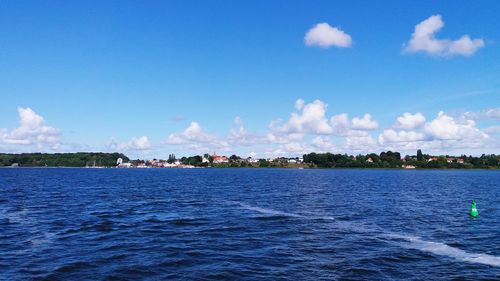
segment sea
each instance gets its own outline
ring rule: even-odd
[[[500,280],[500,170],[403,170],[359,169],[214,169],[106,169],[18,168],[0,170],[0,280]],[[479,217],[471,218],[468,213],[472,199],[477,202]]]

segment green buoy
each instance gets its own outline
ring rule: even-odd
[[[471,217],[477,217],[479,214],[477,209],[475,200],[473,200],[471,206],[470,211],[469,213]]]

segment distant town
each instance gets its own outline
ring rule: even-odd
[[[419,149],[415,155],[407,155],[402,157],[400,153],[389,151],[378,154],[373,153],[369,154],[356,156],[344,154],[322,153],[313,153],[305,154],[301,157],[254,158],[250,157],[243,158],[234,154],[230,156],[220,156],[214,153],[213,155],[206,154],[180,158],[176,158],[174,154],[170,154],[168,159],[136,160],[125,161],[120,158],[117,162],[117,168],[186,168],[209,167],[217,167],[221,168],[232,167],[266,168],[270,167],[281,168],[402,168],[407,169],[426,168],[430,169],[435,168],[446,168],[469,169],[475,168],[488,169],[500,169],[500,155],[483,155],[479,157],[468,156],[464,155],[458,156],[452,156],[446,155],[436,156],[425,154]]]
[[[117,161],[117,168],[185,168],[208,167],[281,167],[285,164],[288,166],[295,166],[299,167],[303,162],[303,158],[296,157],[292,158],[281,157],[275,158],[269,158],[265,159],[261,158],[254,158],[250,157],[244,158],[236,155],[226,156],[221,156],[214,154],[212,155],[206,154],[202,156],[197,155],[197,156],[184,157],[177,159],[174,154],[169,155],[167,160],[158,159],[146,160],[132,160],[128,162],[124,162],[120,157]],[[281,165],[275,165],[279,163]]]
[[[354,155],[327,153],[311,153],[305,154],[301,157],[286,157],[264,158],[241,157],[234,154],[229,156],[217,155],[216,153],[177,158],[174,154],[170,154],[166,159],[138,159],[134,160],[121,153],[100,153],[88,152],[66,153],[42,153],[0,154],[0,167],[75,167],[98,168],[233,168],[319,168],[388,168],[411,169],[500,169],[500,155],[491,154],[478,156],[466,156],[434,155],[424,154],[421,150],[417,150],[415,155],[407,155],[403,156],[398,152],[387,151],[387,152]]]

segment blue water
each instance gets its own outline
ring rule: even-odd
[[[234,169],[0,169],[0,279],[5,280],[324,280],[500,280],[500,171],[346,170]],[[471,198],[477,201],[480,215],[476,220],[468,217],[467,212]]]

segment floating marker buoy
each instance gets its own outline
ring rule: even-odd
[[[475,200],[473,200],[471,205],[470,212],[471,213],[469,213],[471,217],[477,217],[479,214],[477,209]]]

